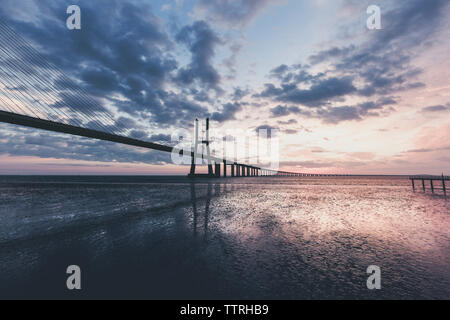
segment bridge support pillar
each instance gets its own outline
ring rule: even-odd
[[[215,163],[215,171],[214,173],[215,177],[220,177],[220,163]]]
[[[227,177],[227,162],[225,159],[223,162],[223,177],[227,178],[225,177]]]
[[[231,164],[231,177],[234,177],[235,175],[235,164]]]

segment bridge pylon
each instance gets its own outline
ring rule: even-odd
[[[207,118],[206,121],[205,139],[199,139],[199,120],[197,119],[195,120],[194,137],[193,145],[194,147],[193,153],[191,157],[191,164],[190,173],[187,175],[190,177],[215,177],[217,174],[217,168],[216,169],[216,174],[214,174],[213,168],[211,160],[210,144],[209,135],[209,118]],[[208,174],[195,174],[198,149],[200,143],[206,146],[206,150],[208,165]],[[203,151],[202,154],[202,160],[203,158]],[[220,177],[220,172],[219,175]]]

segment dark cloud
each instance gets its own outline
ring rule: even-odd
[[[390,105],[397,104],[396,100],[391,97],[385,97],[375,101],[369,101],[353,106],[347,106],[329,107],[316,110],[310,116],[315,117],[322,119],[324,123],[336,124],[343,121],[360,120],[364,119],[366,117],[377,117],[381,115],[374,111],[378,110],[382,110],[385,106]]]
[[[354,106],[342,106],[340,107],[335,107],[327,109],[319,110],[316,114],[326,123],[333,123],[333,124],[348,120],[362,120],[361,114],[358,108]]]
[[[300,113],[300,109],[296,106],[291,106],[291,107],[279,105],[275,107],[270,109],[271,114],[272,112],[273,117],[279,117],[288,115],[293,114]]]
[[[316,64],[336,58],[343,57],[347,55],[355,49],[355,46],[351,45],[351,46],[341,48],[335,47],[321,51],[318,53],[310,56],[308,59],[311,64]]]
[[[246,104],[235,102],[233,103],[228,103],[224,104],[221,111],[214,112],[211,117],[211,119],[219,122],[223,122],[236,119],[235,116],[236,113],[242,110],[242,106]]]
[[[284,84],[280,87],[276,87],[272,84],[266,84],[266,88],[260,93],[259,97],[270,97],[278,101],[300,104],[312,107],[318,107],[333,101],[340,97],[348,95],[357,91],[353,83],[353,79],[350,77],[345,77],[339,78],[333,77],[322,80],[314,84],[308,89],[299,89],[296,84]]]
[[[267,134],[267,138],[269,139],[273,137],[275,137],[276,134],[279,130],[279,128],[266,124],[262,125],[261,125],[255,128],[255,132],[259,135],[261,130],[263,131],[266,130]]]
[[[310,66],[308,65],[294,64],[296,65],[288,66],[283,64],[271,70],[269,76],[279,80],[283,83],[307,84],[316,83],[325,78],[327,72],[322,72],[313,74],[309,72]]]
[[[446,111],[450,110],[450,106],[438,105],[434,105],[436,106],[431,106],[425,107],[421,109],[421,112],[430,113]]]
[[[242,99],[247,96],[250,92],[248,89],[243,89],[238,87],[236,88],[235,88],[233,93],[232,93],[231,97],[233,101],[238,101]]]
[[[215,54],[215,47],[222,42],[221,41],[217,34],[213,31],[205,21],[198,21],[181,29],[176,36],[177,41],[187,46],[191,54],[191,63],[178,71],[177,80],[186,85],[192,85],[196,80],[208,88],[212,88],[220,91],[219,85],[220,83],[220,75],[213,65],[212,60]]]
[[[388,105],[395,105],[397,102],[393,97],[384,97],[374,101],[369,101],[352,106],[339,106],[335,107],[327,106],[319,108],[307,109],[294,106],[285,106],[279,105],[271,109],[270,110],[273,118],[292,115],[299,115],[310,118],[316,118],[321,119],[324,123],[335,124],[344,121],[357,120],[355,121],[361,120],[365,117],[370,116],[380,116],[376,111],[379,110],[383,110],[384,107]],[[288,124],[296,119],[292,119],[288,122],[278,122],[281,124]]]
[[[276,67],[270,71],[270,75],[273,77],[280,79],[282,79],[284,75],[288,72],[290,68],[285,64],[283,64]]]

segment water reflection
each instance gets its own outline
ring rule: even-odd
[[[224,195],[228,192],[233,191],[237,188],[235,185],[224,184],[208,182],[206,185],[206,193],[204,199],[204,211],[200,207],[203,201],[199,201],[204,197],[198,196],[197,191],[196,182],[190,182],[191,203],[193,212],[193,233],[196,238],[198,234],[198,224],[200,219],[203,218],[203,238],[204,242],[207,242],[208,236],[208,225],[210,217],[210,213],[211,201],[213,197],[220,197]],[[203,212],[203,217],[198,211]],[[202,187],[204,184],[201,184]]]
[[[206,198],[203,218],[204,222],[203,230],[204,228],[204,241],[207,242],[208,225],[210,206],[212,195],[212,184],[208,182],[207,187]],[[197,203],[196,184],[194,183],[190,183],[191,200],[193,211],[193,229],[194,237],[197,237],[197,232],[198,234],[197,227],[199,217],[197,209]],[[217,184],[215,184],[215,192],[217,196]]]

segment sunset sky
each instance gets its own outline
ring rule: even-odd
[[[192,129],[194,119],[210,117],[212,127],[253,132],[259,127],[279,129],[281,169],[298,172],[376,174],[450,174],[450,2],[446,0],[369,1],[361,0],[173,0],[166,1],[151,0],[1,0],[0,19],[12,28],[109,111],[116,119],[131,129],[127,135],[144,140],[169,144],[173,132],[179,128]],[[170,155],[111,143],[62,135],[0,123],[0,174],[187,174],[188,168],[171,164]],[[66,7],[76,3],[81,9],[81,30],[68,30],[66,26]],[[381,30],[366,28],[368,5],[378,5],[381,9]],[[58,103],[71,103],[61,94]],[[7,90],[20,90],[1,87],[0,96]]]

